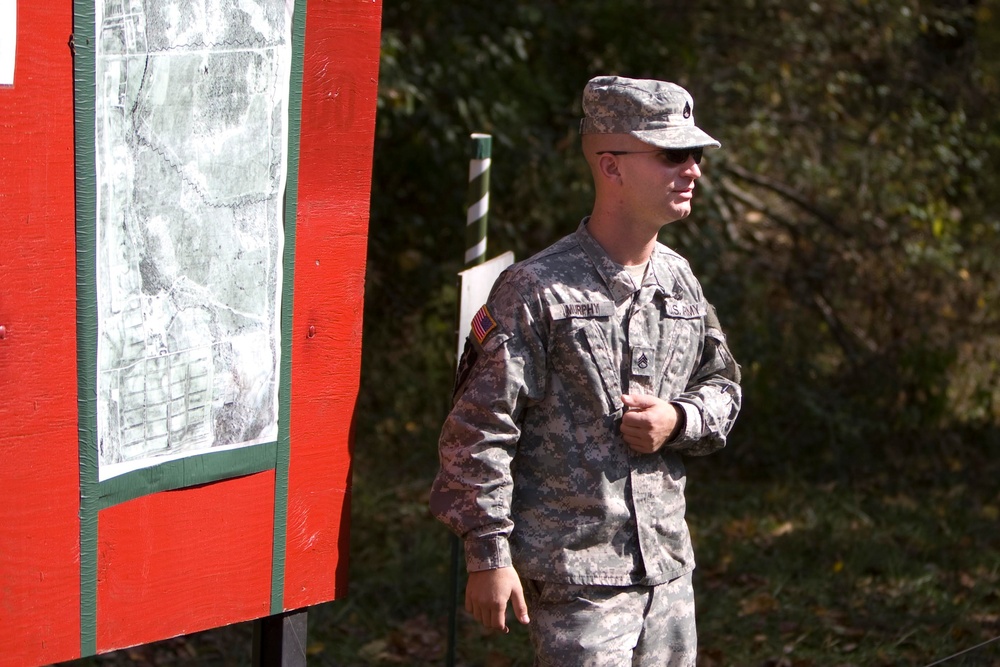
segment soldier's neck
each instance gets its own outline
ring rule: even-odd
[[[649,259],[656,244],[658,229],[645,229],[626,220],[601,213],[595,210],[590,219],[587,226],[589,232],[613,261],[624,266],[636,266],[645,264]]]

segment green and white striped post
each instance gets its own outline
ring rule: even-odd
[[[472,155],[469,165],[466,229],[466,248],[464,259],[465,269],[483,264],[486,256],[488,212],[489,208],[489,188],[492,138],[490,134],[474,133],[471,135],[472,145]],[[448,637],[446,656],[446,667],[455,667],[457,632],[457,612],[459,604],[459,587],[461,559],[461,544],[459,538],[452,533],[451,539],[450,578],[450,599]],[[459,331],[457,335],[461,338],[466,332]]]
[[[489,205],[489,196],[492,136],[488,134],[475,133],[471,135],[472,141],[472,157],[469,164],[468,206],[466,224],[466,239],[465,266],[470,267],[483,263],[486,256],[486,246]]]

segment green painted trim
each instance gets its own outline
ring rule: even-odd
[[[96,199],[95,126],[96,83],[94,79],[96,50],[94,18],[95,6],[93,0],[74,0],[73,30],[76,206],[77,284],[77,340],[78,418],[80,473],[80,649],[82,657],[96,654],[97,614],[97,545],[99,506],[98,489],[98,450],[96,438],[97,299],[96,294]]]
[[[102,509],[153,493],[204,484],[274,469],[277,446],[274,442],[218,452],[211,452],[167,462],[151,467],[140,469],[111,478],[100,483],[98,506]]]
[[[285,192],[284,239],[281,328],[281,348],[277,455],[275,471],[275,497],[272,556],[271,599],[271,615],[283,612],[287,526],[288,490],[288,475],[290,456],[291,373],[292,367],[291,342],[295,333],[293,327],[293,300],[298,181],[299,147],[301,128],[302,89],[306,15],[306,0],[295,0],[292,30],[292,57],[289,86],[287,170]]]

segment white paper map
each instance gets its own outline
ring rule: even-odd
[[[171,459],[276,440],[277,436],[283,198],[285,186],[292,5],[289,0],[96,0],[96,116],[98,372],[97,420],[100,480]]]

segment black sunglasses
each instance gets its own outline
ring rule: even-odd
[[[614,151],[610,150],[596,152],[597,155],[609,154],[617,156],[622,155],[648,153],[660,153],[671,163],[680,165],[686,163],[689,157],[693,158],[695,164],[699,164],[703,156],[704,147],[697,147],[695,148],[669,149],[660,149],[644,151]]]

